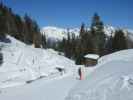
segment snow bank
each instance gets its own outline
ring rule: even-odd
[[[35,80],[42,77],[49,77],[53,76],[56,77],[60,75],[58,70],[55,68],[58,66],[63,67],[65,70],[66,74],[71,73],[71,71],[74,67],[75,66],[74,62],[62,56],[58,55],[58,53],[51,49],[46,49],[48,50],[34,48],[26,45],[9,36],[7,37],[10,39],[11,43],[4,43],[0,42],[0,46],[1,44],[3,46],[2,51],[4,58],[4,62],[2,66],[0,68],[0,88],[8,87],[11,86],[24,84],[26,81]]]
[[[71,89],[71,90],[66,98],[66,100],[133,100],[133,49],[128,49],[130,50],[125,50],[108,55],[101,58],[100,57],[99,63],[96,67],[96,68],[92,73],[88,74],[87,80],[80,81],[75,87]]]
[[[75,86],[70,92],[68,96],[67,95],[66,100],[133,100],[133,64],[132,62],[128,62],[114,61],[112,62],[110,62],[97,69],[90,75],[89,74],[88,80],[86,80],[82,81]]]
[[[110,54],[102,57],[98,60],[98,64],[101,65],[102,65],[108,62],[113,61],[118,61],[116,60],[123,61],[133,61],[133,49],[126,49],[128,50],[124,50]]]

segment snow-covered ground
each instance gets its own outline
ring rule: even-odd
[[[96,66],[94,71],[87,76],[87,80],[80,81],[77,85],[73,87],[66,98],[66,100],[133,100],[133,58],[133,51],[131,48],[130,50],[126,50],[111,54],[103,57],[99,60],[99,64]]]
[[[120,61],[118,60],[123,61],[133,61],[133,49],[130,49],[126,50],[121,50],[123,51],[113,53],[102,57],[98,60],[98,66],[102,65],[111,61]]]
[[[78,68],[84,66],[76,66],[73,61],[66,58],[57,54],[59,53],[51,49],[46,50],[33,48],[32,46],[28,46],[24,44],[9,36],[8,35],[8,39],[10,39],[11,43],[0,43],[2,46],[2,51],[4,58],[4,62],[0,69],[0,100],[56,100],[133,100],[133,49],[125,50],[108,55],[105,56],[99,59],[97,66],[89,68],[84,68],[84,75],[86,79],[80,81],[78,78]],[[64,72],[62,73],[58,71],[58,67],[64,69]]]
[[[0,96],[0,100],[64,100],[71,88],[75,85],[76,85],[79,80],[75,80],[73,77],[63,76],[65,77],[61,77],[57,79],[52,80],[48,80],[42,79],[34,82],[30,84],[25,85],[17,87],[8,88],[2,89],[0,91],[1,91]]]
[[[64,74],[73,74],[72,71],[75,67],[74,61],[68,59],[63,56],[58,55],[58,52],[55,51],[51,49],[46,49],[48,50],[34,48],[30,46],[28,46],[24,44],[9,36],[6,38],[10,39],[11,43],[2,43],[1,41],[0,45],[2,45],[2,52],[4,57],[4,62],[0,68],[0,88],[3,88],[10,87],[18,85],[22,85],[28,82],[30,82],[34,80],[42,78],[42,77],[46,79],[52,79],[61,76],[62,74],[63,73],[59,72],[57,68],[61,68],[64,69]]]

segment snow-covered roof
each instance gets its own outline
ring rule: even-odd
[[[64,69],[66,67],[62,66],[56,66],[56,68],[59,68]]]
[[[99,57],[99,55],[95,54],[88,54],[83,57],[93,59],[98,59]]]

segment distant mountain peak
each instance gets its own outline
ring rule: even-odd
[[[69,33],[74,33],[76,36],[80,34],[79,33],[80,29],[78,28],[73,28],[69,29],[71,28],[67,29],[69,28],[64,29],[66,28],[62,28],[51,26],[46,26],[48,27],[44,27],[41,29],[41,33],[46,35],[47,38],[52,38],[56,40],[62,40],[63,38],[67,38],[67,33],[69,30]]]
[[[62,40],[63,38],[67,38],[67,33],[69,29],[69,33],[72,34],[72,33],[76,35],[74,36],[78,36],[80,31],[80,28],[63,28],[52,26],[45,26],[47,27],[43,27],[41,30],[41,33],[46,35],[46,37],[51,39],[58,40]],[[117,29],[121,29],[122,28],[117,28],[109,25],[105,25],[104,28],[105,33],[109,38],[113,32],[113,36],[114,34]],[[127,36],[127,32],[132,33],[133,33],[133,30],[127,29],[123,29],[123,30]],[[90,30],[89,27],[88,30]]]

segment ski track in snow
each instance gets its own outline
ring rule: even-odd
[[[42,79],[34,82],[30,84],[25,85],[17,87],[8,88],[0,90],[2,91],[0,95],[0,99],[3,100],[18,100],[18,96],[19,98],[19,100],[64,100],[67,95],[67,94],[70,90],[79,80],[75,80],[74,78],[67,76],[63,77],[61,77],[57,79],[52,80],[48,80]]]
[[[5,88],[13,86],[21,85],[26,83],[27,81],[31,81],[36,80],[43,77],[44,78],[54,79],[55,78],[61,76],[61,72],[60,72],[55,68],[58,67],[64,68],[65,72],[65,74],[72,74],[75,66],[74,61],[72,61],[62,56],[58,55],[58,52],[54,51],[55,50],[47,49],[48,50],[34,48],[30,46],[28,46],[13,38],[9,36],[7,38],[11,39],[11,43],[0,43],[0,45],[3,45],[2,51],[4,58],[4,62],[2,66],[0,68],[0,88]]]

